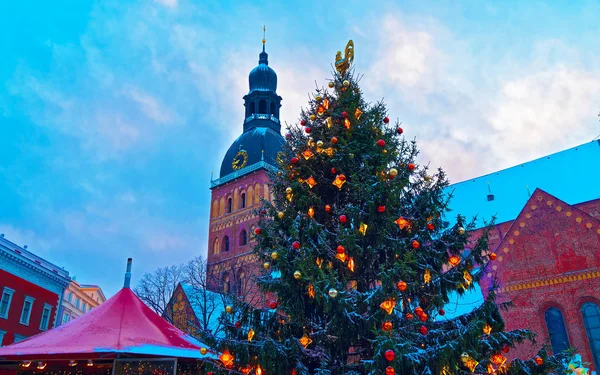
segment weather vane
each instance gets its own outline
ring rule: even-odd
[[[350,39],[346,46],[344,54],[344,58],[341,57],[341,51],[337,51],[335,62],[335,69],[339,72],[343,77],[347,71],[352,63],[354,58],[354,43]]]
[[[263,46],[266,42],[266,25],[263,25],[263,38],[262,40]]]

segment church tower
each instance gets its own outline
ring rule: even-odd
[[[259,64],[249,73],[249,93],[244,96],[245,114],[242,134],[235,140],[226,153],[222,162],[219,179],[211,181],[211,210],[210,214],[207,275],[209,280],[209,289],[218,292],[231,292],[255,304],[264,304],[263,297],[256,292],[256,287],[252,281],[253,276],[258,274],[260,266],[252,253],[254,241],[254,230],[257,226],[258,216],[253,213],[261,204],[261,199],[272,199],[267,171],[275,168],[284,140],[280,133],[281,126],[279,117],[282,98],[277,93],[277,74],[268,64],[268,55],[265,51],[265,39],[263,39],[262,51],[259,55]]]

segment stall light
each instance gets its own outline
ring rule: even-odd
[[[77,361],[74,360],[70,360],[69,365],[71,367],[77,366]]]
[[[31,361],[23,361],[21,364],[21,366],[26,368],[30,367],[31,363]]]
[[[37,365],[37,369],[39,370],[43,370],[46,366],[47,364],[42,362],[38,362]]]
[[[87,361],[87,366],[89,367],[93,366],[93,362],[91,359]]]

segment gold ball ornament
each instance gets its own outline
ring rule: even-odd
[[[359,93],[359,89],[357,87],[356,89],[355,87],[354,92],[358,94]]]
[[[310,120],[312,121],[316,120],[316,116],[313,114],[312,113],[309,117]]]
[[[279,219],[283,219],[285,214],[283,213],[285,212],[280,211],[277,215]]]
[[[460,235],[464,235],[465,233],[465,228],[461,227],[460,226],[457,230]]]
[[[430,180],[431,182],[431,177],[430,176],[426,176],[425,179],[425,181],[429,182]]]
[[[263,268],[266,270],[270,269],[271,266],[269,262],[265,262],[263,265]]]
[[[294,279],[299,280],[302,276],[301,272],[297,270],[298,271],[295,271],[293,275],[294,277]]]
[[[200,352],[202,355],[206,355],[208,353],[208,349],[204,347],[202,347],[200,348]]]
[[[233,306],[229,305],[228,304],[225,308],[225,311],[229,314],[233,313]]]
[[[329,88],[333,88],[334,87],[334,83],[333,82],[329,82],[328,85]]]
[[[324,144],[323,141],[319,140],[319,142],[318,140],[316,144],[317,146],[318,147],[323,147]]]
[[[392,177],[396,177],[398,174],[398,170],[396,168],[392,168],[391,170],[390,168],[389,175]]]
[[[291,194],[293,190],[291,187],[287,187],[289,188],[286,188],[286,192],[287,194]]]
[[[335,288],[331,288],[330,290],[329,288],[328,295],[332,298],[336,298],[338,296],[338,292]]]
[[[343,83],[344,86],[347,87],[351,84],[350,83],[348,80],[344,80]]]
[[[319,95],[318,95],[315,97],[316,101],[321,101],[322,97]]]
[[[277,251],[273,251],[271,254],[271,258],[274,260],[277,260],[279,257],[279,255]]]

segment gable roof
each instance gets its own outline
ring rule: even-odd
[[[203,322],[203,304],[202,306],[203,293],[206,293],[207,299],[214,301],[214,307],[207,312],[208,316],[208,329],[214,334],[219,333],[219,318],[225,310],[225,304],[224,302],[226,297],[220,293],[213,292],[209,290],[204,290],[196,288],[193,286],[186,283],[180,283],[181,288],[186,296],[191,307],[195,315],[199,322]]]
[[[600,198],[600,175],[596,171],[600,162],[600,140],[587,143],[522,164],[486,175],[450,185],[446,188],[446,192],[454,194],[449,206],[454,210],[448,219],[457,214],[465,215],[468,220],[477,215],[481,225],[481,219],[491,219],[495,214],[497,224],[515,219],[530,197],[530,193],[539,188],[574,204],[588,201]],[[494,195],[494,200],[488,201],[487,197],[490,193]],[[585,184],[581,181],[585,177]]]
[[[215,354],[200,355],[199,350],[206,345],[189,336],[167,322],[144,304],[129,288],[123,288],[117,294],[95,309],[68,323],[15,344],[0,348],[0,359],[20,359],[85,358],[110,358],[122,353],[151,356],[171,357],[201,359],[216,358]]]

